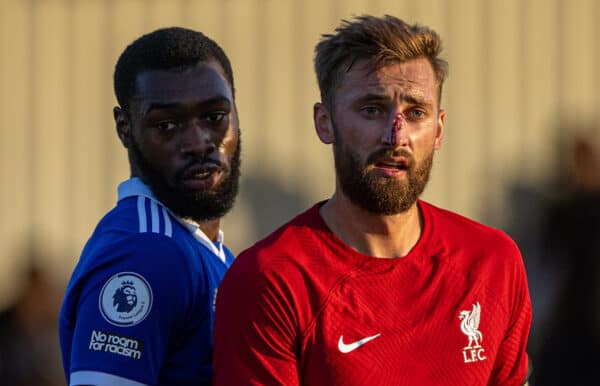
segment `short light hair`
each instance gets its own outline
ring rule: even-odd
[[[329,110],[333,107],[333,98],[334,92],[342,80],[345,73],[349,71],[357,60],[368,60],[375,70],[394,62],[405,62],[412,59],[425,58],[430,62],[433,68],[438,86],[438,100],[441,99],[442,86],[448,71],[448,63],[439,56],[442,50],[442,43],[438,34],[430,28],[417,25],[410,25],[398,18],[388,15],[381,17],[363,15],[350,20],[343,20],[340,26],[335,30],[335,34],[324,34],[315,49],[315,58],[314,63],[322,101]]]

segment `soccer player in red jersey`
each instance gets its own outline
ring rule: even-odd
[[[519,249],[506,234],[420,200],[429,176],[435,151],[441,147],[446,112],[440,108],[441,91],[448,64],[440,58],[441,38],[429,28],[410,25],[394,17],[363,16],[342,23],[333,35],[324,35],[316,48],[315,64],[322,100],[314,105],[314,123],[321,142],[333,145],[336,174],[335,192],[330,199],[320,202],[241,254],[226,275],[218,292],[215,331],[215,382],[216,386],[243,385],[526,385],[529,359],[525,350],[532,316],[526,276]]]

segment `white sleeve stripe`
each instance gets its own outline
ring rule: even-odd
[[[70,374],[70,386],[84,385],[105,386],[149,386],[142,383],[118,376],[107,373],[94,371],[78,371]]]
[[[165,235],[167,235],[169,237],[173,236],[172,235],[172,224],[168,213],[164,207],[163,206],[162,210],[165,226]]]
[[[158,233],[159,231],[159,227],[160,223],[159,222],[158,207],[156,203],[152,199],[151,201],[151,214],[152,232],[154,233]]]
[[[139,226],[139,232],[142,233],[147,232],[147,223],[145,208],[145,197],[141,196],[138,196],[137,205],[138,212]]]

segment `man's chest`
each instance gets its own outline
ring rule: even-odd
[[[306,375],[304,384],[383,385],[478,385],[487,383],[506,325],[506,317],[497,295],[490,293],[485,286],[469,281],[466,277],[441,270],[437,272],[420,272],[408,270],[407,272],[387,272],[350,276],[331,291],[326,302],[305,334],[301,349],[301,365]]]

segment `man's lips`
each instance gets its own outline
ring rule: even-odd
[[[380,168],[390,169],[394,169],[404,171],[409,169],[409,162],[407,158],[403,157],[393,157],[389,158],[380,159],[374,162],[375,167]]]
[[[222,178],[223,174],[221,166],[216,163],[210,162],[205,162],[207,163],[196,164],[187,168],[182,175],[182,183],[188,188],[194,190],[205,190],[214,188]]]
[[[218,164],[211,162],[206,163],[198,164],[186,168],[183,174],[183,180],[202,179],[209,177],[220,170],[220,166]]]

